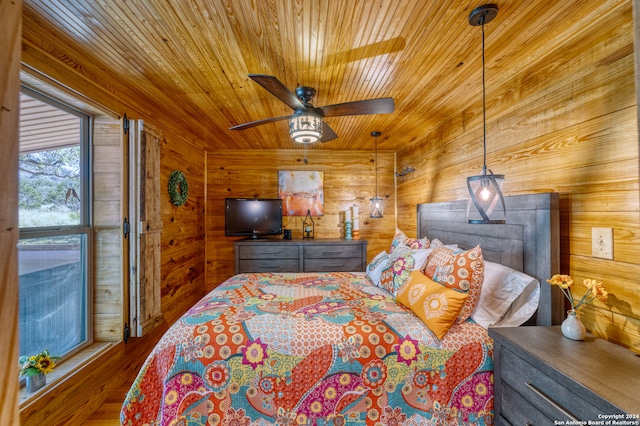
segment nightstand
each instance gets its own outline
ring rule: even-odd
[[[631,351],[602,339],[587,334],[585,341],[573,341],[563,336],[559,326],[545,327],[532,327],[524,326],[511,328],[489,328],[489,335],[494,339],[494,402],[495,424],[500,425],[610,425],[640,425],[640,358]]]

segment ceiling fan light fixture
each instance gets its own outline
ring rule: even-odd
[[[496,17],[499,8],[494,4],[487,4],[478,7],[471,12],[468,18],[470,26],[482,26],[482,98],[483,120],[483,166],[480,175],[467,177],[467,188],[470,196],[467,208],[467,219],[469,224],[506,224],[506,211],[505,202],[502,192],[502,188],[505,179],[504,175],[494,175],[492,171],[487,169],[486,160],[486,128],[485,51],[485,45],[484,24],[489,22]]]
[[[307,144],[316,142],[322,138],[322,134],[323,124],[322,117],[312,111],[306,110],[308,111],[299,110],[289,119],[289,135],[294,142],[303,144]]]

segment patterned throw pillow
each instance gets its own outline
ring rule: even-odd
[[[397,228],[392,240],[390,248],[390,252],[394,251],[396,247],[401,246],[405,246],[412,249],[426,249],[430,247],[429,241],[426,237],[421,239],[409,238],[404,232]]]
[[[439,340],[442,340],[450,328],[456,321],[468,297],[467,292],[462,292],[448,288],[432,280],[424,275],[419,271],[413,271],[410,275],[406,283],[399,291],[397,297],[397,301],[410,309],[432,330]]]
[[[464,321],[471,316],[474,311],[479,299],[484,278],[484,262],[480,245],[474,248],[466,251],[454,250],[447,247],[439,247],[433,250],[424,270],[424,274],[429,278],[449,288],[462,292],[467,292],[468,296],[464,306],[458,317],[458,322]]]
[[[366,269],[366,273],[374,284],[377,286],[380,286],[380,278],[383,270],[389,262],[390,255],[385,251],[382,251],[372,259],[372,261],[368,264]]]
[[[415,270],[421,270],[424,266],[431,251],[431,249],[413,250],[403,246],[399,246],[390,254],[387,266],[382,271],[380,282],[380,286],[395,295],[400,288],[404,285],[411,272]]]

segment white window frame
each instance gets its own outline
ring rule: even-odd
[[[21,85],[21,92],[25,94],[80,118],[81,123],[80,136],[80,182],[82,195],[80,217],[80,224],[76,225],[43,227],[20,228],[19,240],[35,238],[69,235],[84,235],[83,251],[81,255],[82,272],[84,277],[84,313],[85,339],[65,354],[52,354],[66,359],[72,356],[93,343],[93,286],[93,231],[91,222],[93,201],[91,180],[92,172],[92,157],[91,153],[92,139],[92,116],[76,109],[65,103],[52,98],[24,85]]]

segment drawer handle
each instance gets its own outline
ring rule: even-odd
[[[528,387],[535,393],[548,403],[566,416],[572,420],[577,421],[581,420],[576,417],[567,411],[561,406],[559,405],[553,400],[540,390],[534,385],[530,383],[525,383],[527,387]]]
[[[280,269],[281,266],[279,265],[258,265],[257,267],[262,270],[276,270]]]
[[[264,254],[280,254],[280,250],[275,250],[277,251],[264,251],[260,253]]]
[[[324,249],[323,254],[340,254],[344,252],[344,250],[325,250]]]
[[[344,264],[342,263],[338,264],[323,264],[324,267],[329,268],[340,268],[344,266]]]

